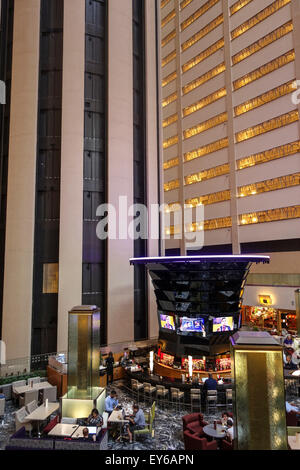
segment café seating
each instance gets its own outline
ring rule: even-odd
[[[25,386],[26,384],[26,380],[18,380],[20,381],[16,381],[12,382],[12,398],[14,402],[16,402],[18,398],[18,394],[16,393],[15,388],[21,386]]]
[[[151,407],[149,415],[149,420],[144,429],[136,430],[133,431],[133,435],[134,441],[137,436],[148,434],[152,437],[153,431],[153,426],[155,415],[155,401],[154,401]]]
[[[179,389],[172,387],[170,388],[171,400],[172,406],[175,402],[177,409],[177,404],[179,408],[180,410],[181,408],[181,400],[185,399],[184,398],[184,392],[179,390]]]
[[[142,389],[143,391],[143,384],[138,382],[139,381],[135,379],[131,379],[131,388],[135,397],[136,397],[138,403],[139,401],[139,393]]]
[[[29,414],[36,410],[38,407],[37,400],[36,402],[35,400],[31,402],[25,406],[26,410],[27,413]]]
[[[194,405],[196,404],[196,406],[195,407],[199,409],[201,412],[201,390],[199,389],[191,389],[190,392],[191,410],[193,412]]]
[[[225,394],[226,392],[226,406],[232,406],[232,389],[226,389]]]
[[[193,433],[192,434],[189,430],[185,430],[183,434],[184,434],[184,442],[185,450],[217,450],[217,443],[214,439],[210,442],[209,443],[205,437],[198,436],[200,435]]]
[[[48,434],[59,422],[59,416],[57,415],[49,422],[43,430],[43,434]]]
[[[150,383],[143,382],[144,392],[144,401],[146,401],[147,396],[152,402],[152,396],[156,391],[156,387],[153,386],[152,387]]]
[[[30,434],[32,430],[32,425],[30,422],[26,421],[26,417],[28,414],[25,407],[22,407],[21,409],[15,412],[15,424],[16,430],[17,432],[20,428],[25,427],[26,431],[28,431]]]
[[[208,412],[210,407],[216,409],[217,401],[217,390],[209,390],[207,391],[206,402],[206,406]]]
[[[57,400],[57,386],[52,386],[54,387],[46,388],[44,389],[43,394],[43,398],[44,402],[47,398],[49,402],[56,402]]]
[[[165,405],[165,400],[169,393],[168,389],[161,385],[157,385],[156,388],[156,399],[159,404],[159,399],[163,405],[164,403]]]
[[[28,385],[39,383],[40,383],[40,377],[32,377],[34,378],[29,378],[27,382]]]
[[[38,402],[39,392],[39,390],[37,390],[33,389],[24,393],[24,396],[20,396],[19,399],[19,406],[21,407],[26,406],[33,401]]]
[[[205,421],[204,421],[202,413],[191,413],[193,414],[186,415],[182,417],[183,425],[183,431],[187,430],[192,433],[197,434],[200,436],[204,436],[203,427],[207,425],[209,423]]]

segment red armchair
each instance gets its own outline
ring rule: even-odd
[[[232,451],[233,449],[233,442],[234,441],[230,442],[225,439],[224,438],[221,442],[221,446],[220,449],[226,451]]]
[[[56,425],[57,424],[59,423],[59,416],[55,416],[47,425],[43,430],[43,431],[44,434],[48,434]]]
[[[182,417],[183,425],[183,431],[189,430],[192,433],[197,433],[195,434],[203,435],[203,427],[208,424],[203,418],[203,414],[201,413],[191,413],[193,414],[186,415]]]
[[[299,424],[299,414],[292,410],[292,411],[286,413],[286,425],[289,426],[298,426]]]
[[[185,450],[217,450],[217,442],[214,440],[210,442],[208,442],[206,438],[201,437],[196,434],[192,433],[188,430],[184,431],[184,440]]]

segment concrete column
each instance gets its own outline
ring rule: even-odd
[[[83,214],[83,150],[84,128],[84,78],[85,56],[85,2],[81,0],[64,0],[63,75],[62,106],[62,137],[61,160],[61,190],[60,213],[60,240],[59,277],[58,316],[58,328],[57,347],[58,351],[67,351],[68,319],[68,311],[76,305],[81,305],[82,291],[82,236]]]
[[[6,345],[7,359],[17,358],[30,356],[31,342],[32,294],[34,241],[35,211],[36,159],[39,68],[40,18],[40,0],[15,0],[13,42],[11,106],[11,118],[9,142],[9,156],[7,202],[6,241],[4,281],[2,338]]]
[[[132,38],[132,0],[108,0],[108,39],[109,43],[108,60],[108,202],[114,206],[118,215],[125,217],[124,211],[119,211],[119,196],[127,196],[128,207],[133,204],[133,61]],[[134,336],[134,272],[128,261],[133,255],[133,241],[127,237],[124,239],[108,239],[107,248],[107,261],[108,265],[107,280],[107,307],[108,323],[107,338],[108,344],[133,340]]]

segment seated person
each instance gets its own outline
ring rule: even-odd
[[[297,367],[300,362],[300,351],[299,349],[295,351],[294,351],[292,355],[292,363],[296,365]]]
[[[105,411],[110,415],[114,409],[118,406],[118,403],[117,394],[115,390],[113,390],[109,393],[111,394],[107,396],[105,400]]]
[[[226,438],[229,442],[232,442],[234,438],[234,432],[233,423],[233,419],[229,417],[228,417],[227,421],[227,425]]]
[[[87,425],[92,426],[101,427],[103,424],[103,419],[96,408],[94,408],[91,413],[87,419]]]
[[[80,441],[86,441],[90,442],[94,441],[95,443],[96,439],[96,435],[90,435],[89,432],[88,428],[84,428],[82,432],[83,434],[83,436],[77,439]]]
[[[204,390],[208,391],[209,390],[217,390],[217,381],[212,377],[212,373],[209,373],[208,375],[208,379],[205,380],[204,385]]]
[[[123,366],[127,365],[129,361],[129,357],[128,350],[126,349],[124,349],[124,353],[122,357],[120,359],[120,364]]]
[[[130,422],[129,424],[128,433],[130,441],[130,444],[132,441],[133,431],[135,430],[144,429],[145,427],[145,419],[143,411],[136,403],[133,407],[133,409],[134,415],[129,417],[128,418]]]
[[[283,344],[284,344],[285,347],[289,348],[293,348],[293,339],[291,334],[288,334],[284,340]]]
[[[284,368],[290,370],[295,370],[297,369],[297,365],[292,362],[292,358],[290,354],[287,354],[285,359],[284,360]]]
[[[228,413],[229,412],[223,412],[222,415],[221,420],[218,421],[219,424],[222,424],[222,426],[227,426],[227,422],[229,418],[231,419]]]

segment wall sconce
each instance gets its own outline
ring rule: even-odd
[[[272,297],[269,295],[259,295],[259,303],[262,305],[272,305],[273,303]]]
[[[152,351],[150,351],[150,354],[149,365],[151,376],[153,372],[154,360],[154,352]]]
[[[188,356],[188,363],[189,377],[192,377],[193,375],[193,367],[192,356]]]

